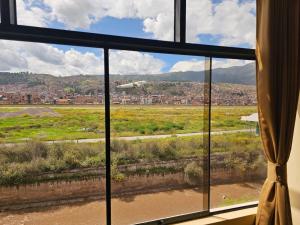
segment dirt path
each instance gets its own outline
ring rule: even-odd
[[[157,139],[175,137],[186,137],[202,135],[207,134],[206,132],[196,132],[194,133],[173,134],[153,135],[136,136],[122,137],[111,137],[112,140],[122,140],[129,141],[140,140],[153,139]],[[92,139],[87,139],[67,140],[60,140],[48,141],[44,141],[42,142],[46,144],[63,143],[93,143],[104,142],[106,138],[96,138]],[[253,133],[256,131],[253,129],[242,129],[238,130],[218,131],[211,132],[211,135],[221,135],[226,134],[243,133],[247,133],[251,132]],[[16,143],[6,143],[0,144],[0,147],[4,146],[5,147],[10,147],[22,145],[23,145],[27,143],[32,139],[26,139],[26,142]]]
[[[184,190],[168,191],[156,193],[140,195],[118,199],[112,199],[112,210],[113,220],[112,224],[117,225],[124,225],[171,216],[198,211],[202,208],[202,193],[197,190],[186,189]],[[105,224],[105,201],[95,201],[88,203],[76,204],[68,206],[52,207],[28,211],[20,211],[12,213],[0,213],[0,224],[3,225],[101,225]],[[261,184],[251,183],[218,185],[212,187],[211,192],[212,206],[214,207],[222,205],[224,196],[228,199],[237,199],[236,204],[240,201],[257,199],[258,195],[258,191]]]
[[[52,109],[48,107],[40,107],[36,108],[25,108],[25,109],[13,112],[0,112],[0,119],[17,117],[18,116],[22,116],[26,115],[31,116],[48,117],[60,117],[61,115]]]

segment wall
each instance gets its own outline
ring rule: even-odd
[[[90,178],[85,180],[71,181],[67,181],[47,182],[36,184],[15,186],[13,187],[0,187],[0,212],[9,209],[15,209],[44,206],[49,205],[58,205],[70,202],[76,202],[104,198],[105,188],[105,178]],[[160,187],[169,188],[173,186],[180,187],[186,185],[183,181],[183,176],[182,172],[177,174],[156,175],[144,176],[129,176],[126,180],[126,186],[124,182],[116,182],[112,181],[112,194],[118,193],[118,195],[122,195],[130,193],[134,194],[139,193],[145,193],[157,190]]]
[[[0,211],[32,207],[38,207],[48,205],[57,205],[69,202],[82,201],[104,198],[103,194],[105,189],[105,179],[97,177],[82,180],[66,181],[44,182],[37,184],[22,185],[10,187],[0,187]],[[115,196],[154,192],[165,190],[191,187],[186,183],[183,172],[158,175],[129,175],[124,182],[118,182],[112,181],[112,195]],[[220,169],[213,169],[211,175],[211,183],[215,184],[236,183],[246,181],[262,181],[265,176],[260,173],[252,171],[246,174],[242,174],[232,170]]]
[[[293,143],[292,148],[292,150],[288,164],[288,179],[290,194],[290,198],[292,207],[292,211],[293,223],[296,224],[300,224],[300,172],[299,174],[300,168],[300,99],[299,97],[298,106],[298,110],[296,118],[296,122],[295,126]]]

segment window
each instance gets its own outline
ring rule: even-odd
[[[255,67],[254,62],[245,60],[227,60],[213,59],[212,64],[212,86],[211,93],[212,97],[211,118],[211,207],[216,208],[230,206],[237,204],[243,204],[249,202],[258,200],[260,190],[266,176],[266,163],[262,149],[262,145],[259,134],[257,109]]]
[[[110,84],[111,134],[112,204],[112,224],[133,224],[151,220],[155,220],[196,211],[203,211],[207,209],[207,205],[204,199],[207,191],[204,176],[204,159],[208,157],[203,144],[203,128],[204,107],[201,103],[204,97],[203,73],[198,71],[204,71],[204,58],[178,55],[155,54],[140,52],[118,51],[111,51],[109,58],[110,62],[111,80]],[[198,64],[193,68],[184,68],[184,64],[191,61]],[[131,72],[128,68],[128,65],[136,65]],[[159,205],[156,210],[153,205]]]
[[[187,42],[192,43],[199,43],[203,44],[249,48],[253,48],[255,45],[255,33],[256,11],[256,0],[218,0],[214,1],[210,0],[186,0],[187,6],[186,14],[187,28]]]
[[[127,225],[132,224],[166,224],[209,215],[213,211],[223,212],[223,207],[236,209],[255,205],[265,173],[265,162],[262,154],[257,123],[254,50],[235,47],[251,47],[250,41],[244,43],[242,38],[238,45],[218,41],[214,42],[208,38],[194,44],[187,44],[193,37],[202,39],[201,33],[219,35],[206,28],[191,35],[191,18],[208,15],[196,14],[194,8],[212,7],[215,15],[221,4],[232,4],[253,13],[252,3],[248,1],[209,1],[198,2],[190,0],[104,1],[65,1],[61,2],[16,0],[16,12],[12,6],[14,0],[1,4],[0,45],[0,189],[0,212],[0,223],[21,223],[25,218],[28,223],[44,225],[45,221],[64,225],[73,224]],[[227,40],[240,40],[240,36],[232,35]],[[217,45],[237,46],[233,47],[222,47]],[[17,25],[13,15],[19,19]]]
[[[89,32],[114,35],[136,37],[150,39],[154,39],[171,41],[173,38],[174,16],[174,1],[172,0],[130,1],[93,0],[86,1],[76,0],[63,1],[17,0],[18,24],[23,25],[54,28]]]
[[[105,137],[104,110],[103,51],[99,49],[85,48],[72,46],[54,45],[0,40],[0,45],[7,61],[1,55],[0,92],[0,175],[1,194],[0,201],[0,208],[11,210],[18,208],[20,213],[29,207],[39,207],[38,201],[42,206],[60,204],[64,201],[69,205],[73,200],[100,198],[100,202],[95,200],[90,207],[98,210],[99,214],[91,213],[91,220],[100,220],[103,225],[105,221],[105,194]],[[6,217],[0,217],[1,224],[21,223],[25,218],[21,215],[12,218]],[[63,215],[69,215],[69,222],[74,223],[80,220],[80,214],[72,213],[70,214],[63,210]],[[27,214],[29,223],[42,224],[38,217]],[[60,221],[57,210],[47,222],[56,223]],[[80,208],[73,207],[75,212],[80,211]]]

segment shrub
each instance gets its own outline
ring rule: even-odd
[[[46,144],[41,142],[37,142],[36,141],[28,143],[27,142],[26,148],[29,149],[29,152],[31,149],[32,159],[41,158],[47,158],[49,150],[49,146]]]
[[[80,153],[72,149],[67,151],[64,154],[63,160],[65,161],[66,165],[69,169],[72,169],[80,167],[81,163],[80,164],[80,159],[79,155]]]
[[[63,159],[64,151],[63,145],[61,144],[53,144],[49,150],[49,155],[51,159],[58,160]]]
[[[112,180],[116,181],[117,182],[121,182],[125,180],[125,175],[119,171],[118,166],[118,158],[114,158],[112,161],[111,166],[111,176]]]
[[[96,167],[100,165],[100,157],[98,156],[91,156],[93,157],[89,157],[84,160],[81,165],[85,167]]]
[[[47,144],[35,141],[24,145],[17,145],[8,147],[4,146],[0,146],[0,183],[6,183],[17,184],[29,179],[34,179],[34,176],[47,172],[57,172],[69,169],[78,169],[86,167],[92,167],[105,166],[105,146],[103,142],[99,143],[65,143]],[[204,151],[202,137],[198,136],[188,137],[174,137],[169,138],[128,141],[122,140],[112,140],[111,146],[113,179],[117,181],[121,181],[125,179],[125,175],[119,171],[118,166],[127,164],[175,160],[193,157],[201,157]],[[254,135],[241,133],[241,134],[216,135],[212,136],[212,144],[213,154],[217,154],[224,155],[224,162],[226,166],[242,174],[252,170],[259,170],[265,166],[261,152],[260,138]],[[186,182],[193,184],[201,181],[202,173],[202,169],[196,162],[186,165],[184,170]],[[154,173],[158,171],[149,169]]]
[[[196,162],[192,162],[188,164],[187,164],[184,170],[184,178],[187,183],[191,185],[195,185],[200,184],[202,183],[203,171],[202,167],[200,167]]]

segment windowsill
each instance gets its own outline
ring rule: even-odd
[[[178,223],[175,225],[236,225],[252,225],[254,224],[257,207],[252,207],[254,208],[251,208],[239,210],[219,214],[203,218],[184,222]]]

